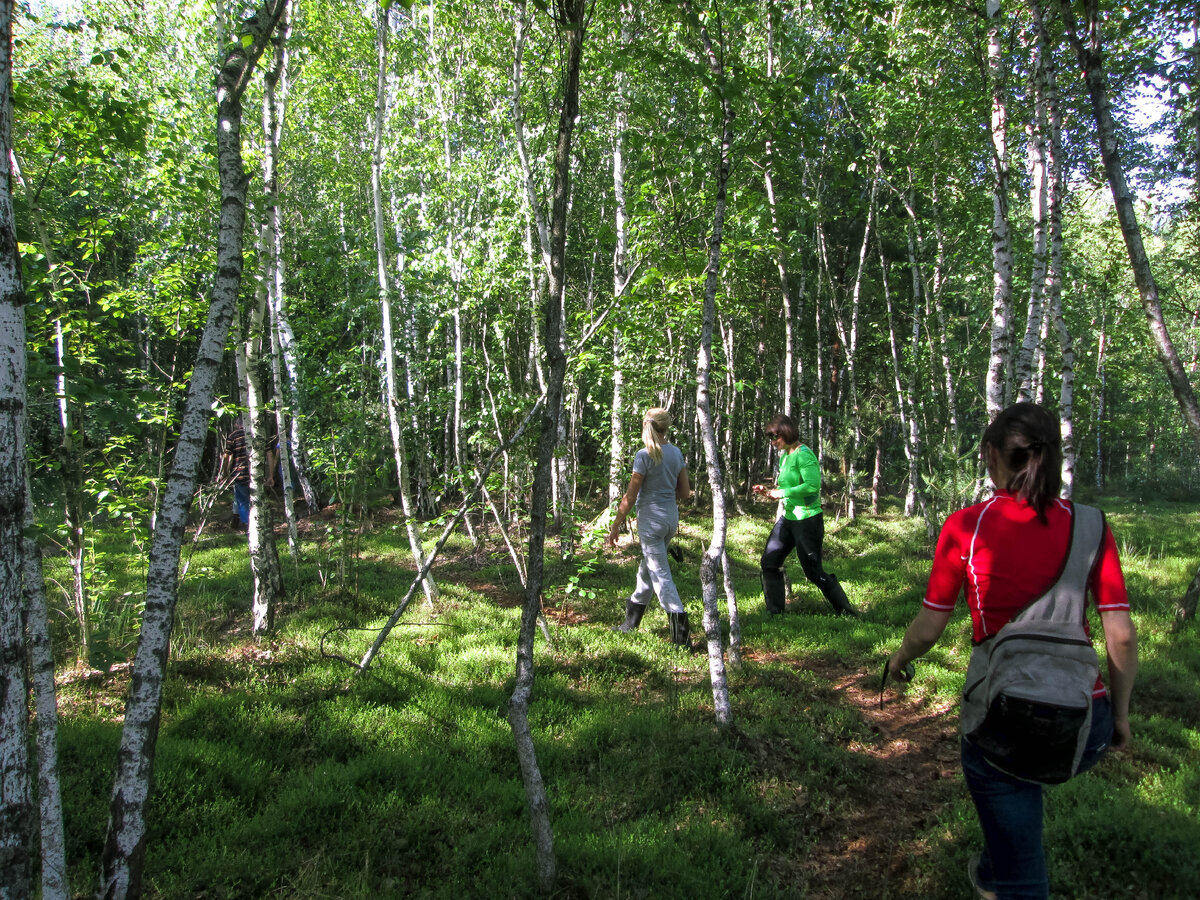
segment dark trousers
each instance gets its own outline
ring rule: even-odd
[[[978,814],[985,841],[977,872],[981,888],[995,891],[1001,900],[1045,900],[1049,895],[1048,876],[1043,847],[1043,786],[1008,776],[988,764],[981,751],[967,739],[960,740],[963,774]],[[1080,766],[1080,773],[1092,768],[1107,751],[1113,732],[1113,719],[1110,700],[1104,697],[1094,700],[1090,734]]]
[[[822,564],[822,553],[824,530],[822,514],[799,520],[792,520],[780,516],[769,536],[760,560],[766,609],[770,613],[781,613],[785,611],[785,592],[783,568],[789,553],[795,550],[806,578],[820,589],[826,596],[830,585],[830,576],[825,571]]]

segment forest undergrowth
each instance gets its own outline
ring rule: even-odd
[[[968,618],[962,610],[906,690],[879,692],[879,668],[919,604],[933,549],[919,524],[892,513],[828,522],[825,557],[865,615],[861,622],[834,618],[793,562],[788,615],[767,621],[756,562],[770,523],[764,514],[734,518],[729,539],[743,633],[742,665],[730,669],[733,727],[717,729],[700,633],[699,561],[711,523],[697,512],[683,516],[675,576],[692,613],[694,653],[670,645],[662,610],[650,609],[638,633],[612,633],[635,577],[637,544],[548,564],[545,607],[550,642],[539,633],[531,720],[554,823],[560,898],[961,898],[969,895],[964,869],[981,836],[957,766],[957,700],[970,647]],[[402,529],[386,511],[364,529],[306,528],[299,565],[284,564],[290,599],[271,638],[255,643],[249,636],[250,577],[243,534],[219,529],[205,533],[183,581],[163,710],[146,870],[146,895],[158,898],[536,897],[534,854],[515,751],[506,719],[522,590],[502,542],[484,532],[479,546],[455,537],[435,570],[443,594],[435,605],[412,605],[369,672],[357,676],[346,660],[358,660],[412,579]],[[1142,671],[1133,697],[1134,748],[1048,795],[1045,831],[1055,898],[1186,898],[1200,895],[1200,647],[1195,626],[1173,627],[1173,603],[1194,573],[1199,512],[1193,505],[1102,500],[1122,551],[1141,644]],[[96,883],[128,674],[119,647],[106,671],[82,663],[60,666],[60,750],[72,886],[77,896],[91,895]],[[108,574],[113,591],[137,592],[137,564]]]

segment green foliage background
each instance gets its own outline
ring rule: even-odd
[[[867,616],[859,622],[833,618],[793,564],[791,614],[767,623],[757,579],[757,555],[770,523],[761,515],[735,519],[730,537],[747,660],[730,673],[735,727],[723,734],[714,725],[705,657],[670,646],[662,612],[651,609],[635,634],[611,633],[634,578],[634,558],[589,556],[587,594],[565,595],[574,564],[551,567],[552,644],[538,640],[531,720],[551,802],[563,897],[859,897],[867,878],[876,897],[963,897],[965,862],[981,836],[955,764],[952,788],[904,780],[906,761],[891,759],[893,777],[881,781],[873,755],[912,752],[893,748],[925,716],[945,721],[943,740],[953,746],[956,702],[969,649],[969,624],[962,613],[918,670],[886,735],[837,686],[854,680],[873,698],[878,667],[919,605],[932,549],[917,523],[890,512],[830,524],[826,556]],[[152,812],[146,888],[152,897],[524,897],[537,895],[523,788],[505,715],[513,676],[518,586],[500,548],[482,559],[458,541],[437,570],[446,595],[435,609],[412,607],[368,674],[358,679],[334,655],[357,659],[412,576],[400,534],[377,524],[354,553],[352,586],[320,588],[309,562],[273,641],[256,645],[247,638],[248,572],[239,538],[222,534],[203,541],[184,586],[167,686]],[[1142,668],[1133,702],[1134,750],[1049,793],[1046,826],[1054,896],[1085,898],[1191,897],[1200,889],[1198,789],[1200,785],[1200,652],[1194,629],[1172,630],[1173,601],[1190,577],[1189,540],[1200,522],[1194,506],[1104,499],[1122,553],[1141,641]],[[79,891],[95,877],[120,726],[122,676],[70,674],[62,685],[61,760],[73,882]],[[693,512],[685,515],[677,580],[686,599],[699,595],[697,559],[710,522]],[[885,843],[853,827],[938,788],[932,812],[900,824]],[[828,874],[830,853],[860,847],[849,882]]]

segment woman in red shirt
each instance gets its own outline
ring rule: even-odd
[[[1056,581],[1071,541],[1073,504],[1058,497],[1061,486],[1061,449],[1057,418],[1035,403],[1018,403],[1001,412],[984,433],[981,447],[996,493],[988,500],[952,514],[941,531],[923,606],[905,634],[902,646],[889,660],[888,671],[899,678],[906,663],[928,652],[942,634],[962,593],[972,618],[974,643],[985,641]],[[1041,784],[1013,778],[990,765],[974,742],[961,738],[964,776],[976,807],[985,839],[984,851],[971,859],[969,874],[978,898],[1048,898],[1049,888],[1042,843],[1043,794]],[[1091,731],[1079,772],[1096,764],[1107,749],[1121,750],[1130,743],[1129,700],[1137,668],[1137,643],[1115,541],[1106,525],[1102,545],[1088,581],[1104,632],[1108,662],[1108,689],[1099,679],[1093,692]]]

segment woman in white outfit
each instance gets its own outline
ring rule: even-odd
[[[615,630],[627,632],[638,628],[649,601],[655,594],[668,615],[673,643],[687,645],[689,641],[689,620],[671,575],[668,546],[678,527],[678,502],[685,500],[692,494],[683,453],[666,439],[672,421],[669,412],[662,408],[650,408],[643,418],[642,436],[645,447],[636,453],[630,484],[619,504],[606,540],[607,547],[615,547],[622,524],[636,502],[638,530],[642,551],[636,586],[626,605],[626,619]]]

